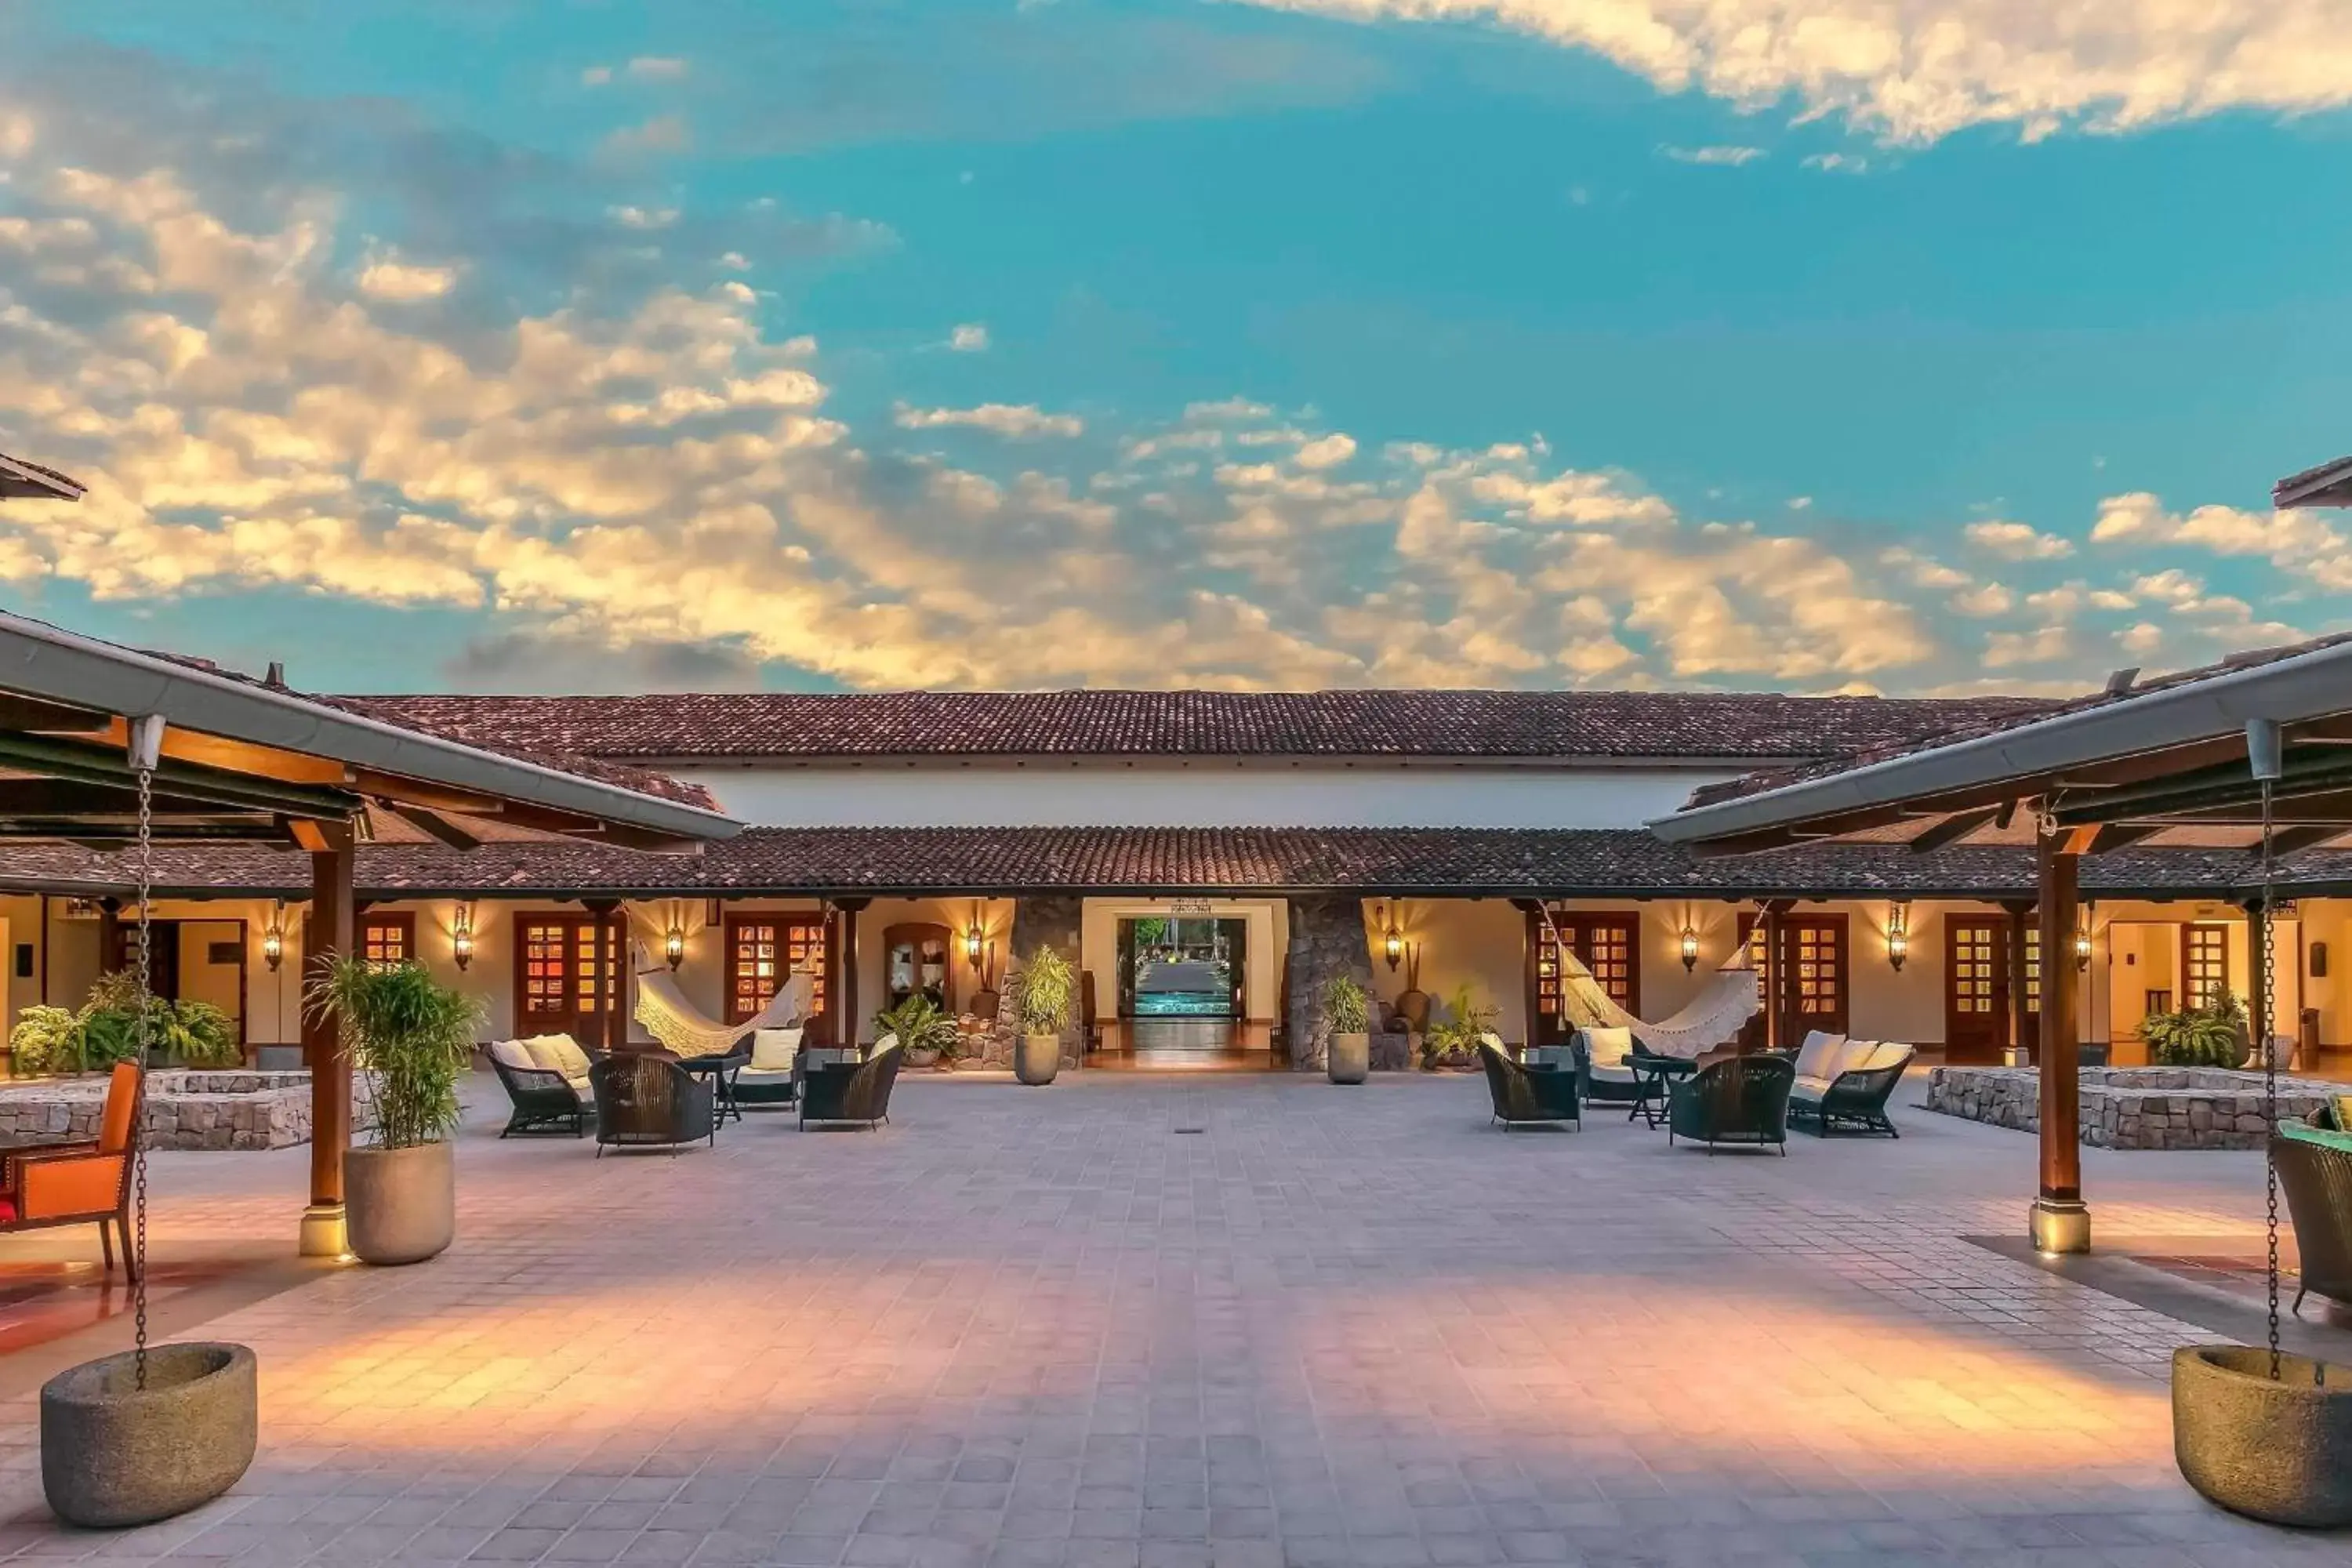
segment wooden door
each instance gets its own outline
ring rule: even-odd
[[[1246,1002],[1247,923],[1246,919],[1226,919],[1220,921],[1228,967],[1229,996],[1229,1014],[1234,1020],[1245,1022],[1248,1016]]]
[[[727,914],[723,923],[725,955],[725,1017],[730,1024],[749,1021],[764,1009],[793,973],[806,972],[812,982],[811,1011],[814,1016],[826,1013],[830,956],[825,917],[814,911],[786,914]]]
[[[1954,914],[1947,916],[1945,1038],[1946,1060],[1952,1065],[1992,1065],[1998,1062],[2009,1030],[2009,920],[2001,915]]]
[[[1563,947],[1577,957],[1612,1003],[1638,1017],[1641,1014],[1639,916],[1633,913],[1598,913],[1554,909],[1550,920]],[[1539,915],[1529,912],[1529,950],[1535,956],[1533,985],[1536,1012],[1529,1027],[1530,1039],[1537,1044],[1563,1044],[1575,1029],[1560,997],[1564,967],[1549,951]]]
[[[1778,1039],[1781,1049],[1795,1050],[1811,1030],[1841,1035],[1849,1031],[1851,974],[1848,960],[1848,917],[1843,914],[1788,914],[1779,917],[1779,952],[1766,952],[1762,924],[1752,915],[1741,916],[1742,939],[1748,942],[1765,1007],[1741,1032],[1738,1044],[1743,1050],[1762,1049],[1768,1040],[1766,1010],[1771,1013],[1778,1025]]]
[[[515,920],[515,983],[516,1032],[520,1037],[563,1032],[583,1046],[601,1047],[606,1042],[607,1017],[618,998],[618,967],[611,927],[592,913],[519,913]]]
[[[2181,926],[2181,992],[2184,1006],[2207,1006],[2219,995],[2228,995],[2231,989],[2230,957],[2230,925],[2218,922],[2192,922]]]

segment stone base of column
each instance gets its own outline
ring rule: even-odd
[[[2047,1255],[2088,1253],[2091,1249],[2091,1221],[2087,1206],[2083,1201],[2043,1197],[2036,1199],[2030,1213],[2031,1239],[2037,1251]]]
[[[306,1208],[301,1221],[299,1240],[299,1255],[305,1257],[342,1258],[349,1255],[345,1205],[338,1204],[313,1204]]]

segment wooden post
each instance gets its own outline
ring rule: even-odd
[[[630,967],[632,962],[626,951],[627,927],[620,900],[609,899],[583,899],[582,904],[594,919],[599,934],[599,946],[604,957],[601,1050],[608,1054],[626,1050]]]
[[[302,1010],[301,1033],[304,1058],[311,1074],[312,1115],[310,1203],[301,1224],[299,1249],[302,1256],[341,1257],[349,1250],[344,1205],[344,1160],[351,1135],[352,1068],[335,1019],[316,1016],[306,1005]],[[332,958],[351,952],[354,942],[353,835],[348,823],[298,823],[295,836],[310,852],[313,883],[302,969],[305,979],[318,979]]]
[[[857,1046],[860,1023],[858,991],[858,914],[871,900],[862,897],[835,900],[835,906],[840,912],[840,1027],[837,1043],[851,1049]]]
[[[1783,1048],[1783,1004],[1788,989],[1781,940],[1781,903],[1776,900],[1763,904],[1762,921],[1764,939],[1766,994],[1764,1000],[1766,1024],[1765,1047],[1769,1052]]]
[[[2040,1182],[2032,1215],[2032,1240],[2043,1253],[2079,1253],[2090,1250],[2090,1217],[2082,1197],[2079,1121],[2080,1097],[2076,972],[2072,962],[2073,935],[2076,921],[2079,856],[2091,829],[2075,829],[2038,838],[2039,908],[2042,984],[2039,1077],[2040,1106]]]
[[[2026,1062],[2038,1058],[2038,1041],[2030,1031],[2027,923],[2036,918],[2033,905],[2012,901],[2003,906],[2008,911],[2006,969],[2008,998],[2008,1044],[2016,1052],[2023,1053]],[[2049,958],[2045,948],[2043,956],[2045,968]]]
[[[2272,1006],[2262,960],[2262,923],[2264,918],[2263,902],[2258,896],[2244,900],[2248,922],[2249,978],[2248,986],[2248,1027],[2250,1046],[2254,1054],[2253,1060],[2260,1063],[2271,1047]]]

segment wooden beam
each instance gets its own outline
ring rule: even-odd
[[[1937,822],[1909,841],[1909,847],[1914,854],[1927,854],[1957,842],[1992,822],[1999,814],[1999,807],[1987,807],[1977,810],[1955,814]]]
[[[467,851],[479,847],[481,840],[436,811],[389,800],[383,800],[377,803],[392,815],[417,828],[442,844],[456,850]]]
[[[174,727],[166,728],[161,754],[166,758],[280,783],[343,788],[352,782],[352,770],[339,761]],[[128,745],[128,721],[115,717],[95,738],[110,746]]]
[[[2310,849],[2352,831],[2352,823],[2328,823],[2295,826],[2274,830],[2273,844],[2274,855],[2282,857]]]
[[[2074,933],[2078,917],[2079,849],[2070,847],[2078,831],[2056,837],[2043,837],[2038,844],[2039,920],[2042,959],[2041,1050],[2039,1065],[2040,1110],[2040,1172],[2033,1227],[2037,1245],[2046,1251],[2088,1250],[2088,1219],[2082,1199],[2078,1021],[2076,1016],[2077,975],[2072,959]]]
[[[301,1226],[300,1251],[305,1256],[341,1256],[349,1249],[344,1213],[344,1164],[351,1123],[351,1063],[343,1047],[338,1021],[303,1006],[300,1040],[311,1075],[312,1122],[310,1204]],[[348,825],[310,824],[312,828],[341,827],[339,844],[311,852],[312,892],[301,970],[310,984],[322,977],[331,959],[353,951],[356,924],[352,880],[354,856]]]
[[[330,853],[349,853],[355,841],[355,834],[349,821],[333,821],[296,818],[288,823],[289,829],[299,847],[315,855]]]
[[[2153,823],[2107,823],[2097,826],[2089,844],[2081,852],[2086,855],[2095,855],[2123,849],[2152,837],[2162,830],[2165,825]]]

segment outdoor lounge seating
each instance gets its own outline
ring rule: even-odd
[[[1809,1035],[1796,1059],[1789,1110],[1791,1120],[1809,1122],[1817,1135],[1825,1136],[1839,1127],[1900,1137],[1885,1110],[1887,1101],[1916,1053],[1915,1047],[1896,1042],[1858,1041],[1816,1032]]]
[[[2352,1133],[2336,1131],[2333,1112],[2322,1110],[2307,1123],[2283,1122],[2271,1148],[2278,1179],[2292,1222],[2298,1260],[2296,1294],[2291,1310],[2299,1311],[2305,1294],[2313,1293],[2352,1309]]]
[[[1633,1040],[1629,1027],[1591,1027],[1577,1031],[1572,1040],[1580,1054],[1578,1068],[1580,1097],[1586,1103],[1637,1105],[1643,1096],[1639,1076],[1624,1064],[1633,1051]]]
[[[0,1185],[0,1233],[91,1222],[99,1226],[105,1268],[110,1274],[114,1262],[113,1238],[120,1237],[126,1275],[135,1283],[138,1267],[130,1227],[133,1163],[130,1154],[131,1135],[143,1110],[143,1080],[140,1067],[126,1061],[112,1068],[96,1140],[43,1145],[7,1156],[5,1185]]]
[[[679,1149],[696,1141],[716,1142],[715,1084],[690,1073],[664,1050],[612,1055],[595,1062],[590,1073],[596,1110],[596,1139],[599,1157],[606,1147]]]
[[[800,1097],[801,1124],[862,1123],[869,1128],[887,1121],[889,1098],[904,1055],[895,1036],[886,1036],[864,1061],[810,1067],[804,1073]]]
[[[1580,1130],[1580,1107],[1578,1093],[1580,1073],[1574,1070],[1532,1068],[1512,1060],[1497,1040],[1486,1036],[1479,1041],[1479,1054],[1490,1091],[1493,1121],[1508,1129],[1520,1124],[1573,1124]]]
[[[1711,1154],[1717,1143],[1776,1147],[1785,1156],[1788,1111],[1795,1068],[1787,1059],[1769,1055],[1736,1055],[1715,1058],[1671,1088],[1668,1142],[1678,1137],[1706,1143]]]
[[[799,1098],[799,1058],[804,1029],[796,1026],[786,1028],[762,1028],[752,1033],[749,1063],[735,1074],[732,1087],[737,1106],[774,1107],[793,1105]]]
[[[567,1036],[557,1035],[495,1042],[487,1048],[491,1066],[510,1100],[511,1115],[500,1136],[552,1130],[578,1137],[585,1134],[593,1103],[590,1077],[592,1058]]]

